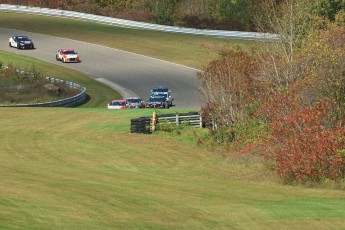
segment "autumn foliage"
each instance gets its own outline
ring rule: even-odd
[[[205,71],[199,74],[199,77],[201,81],[201,87],[202,94],[207,102],[203,107],[203,112],[212,116],[220,127],[225,127],[242,120],[247,116],[247,108],[249,104],[255,104],[259,99],[263,93],[259,80],[257,77],[258,61],[247,52],[239,49],[231,49],[222,51],[219,58],[214,60],[206,67]]]
[[[252,15],[257,10],[253,6],[260,0],[245,0],[233,1],[221,0],[217,1],[209,0],[2,0],[1,3],[32,6],[75,11],[113,17],[146,22],[195,28],[206,29],[245,30],[254,30]]]
[[[262,43],[262,47],[268,48],[252,52],[241,50],[234,50],[223,52],[218,59],[210,63],[201,76],[202,84],[202,90],[206,95],[206,102],[203,111],[217,126],[217,131],[213,130],[211,134],[223,139],[216,139],[230,142],[226,147],[231,156],[237,153],[243,155],[259,154],[268,162],[273,162],[273,167],[276,173],[285,181],[320,181],[327,179],[338,181],[345,178],[345,26],[340,22],[332,23],[325,19],[315,18],[314,24],[304,27],[305,31],[296,40],[293,35],[299,32],[298,27],[293,25],[285,28],[284,40],[274,43]],[[291,34],[290,28],[297,28]],[[293,23],[292,19],[283,22]],[[231,138],[223,137],[231,134]]]
[[[327,117],[330,101],[325,99],[317,103],[312,107],[306,107],[297,109],[290,112],[279,120],[275,120],[272,124],[272,144],[276,146],[273,157],[276,162],[276,170],[279,176],[287,180],[299,180],[303,181],[308,180],[319,181],[325,178],[336,180],[345,177],[345,154],[342,152],[345,148],[345,129],[341,127],[330,129],[323,122],[326,115]]]

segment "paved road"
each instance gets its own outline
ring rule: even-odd
[[[187,67],[163,61],[148,57],[127,52],[111,48],[79,41],[17,30],[0,28],[0,50],[2,50],[33,57],[49,62],[71,68],[85,73],[91,76],[97,80],[110,86],[121,93],[124,97],[137,95],[141,97],[145,100],[149,98],[150,91],[154,86],[161,85],[167,86],[171,89],[174,100],[175,108],[185,108],[196,109],[200,108],[201,102],[198,89],[198,83],[196,75],[197,70]],[[8,41],[9,37],[15,35],[28,35],[34,42],[37,49],[31,50],[19,50],[8,47]],[[56,50],[65,47],[74,48],[79,54],[82,62],[78,63],[63,63],[55,60],[55,54]]]

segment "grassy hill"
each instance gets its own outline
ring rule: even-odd
[[[345,196],[343,191],[285,186],[265,176],[265,171],[259,163],[254,163],[231,160],[219,154],[210,152],[198,146],[162,136],[129,134],[129,118],[144,115],[148,110],[122,111],[109,111],[105,109],[80,108],[76,109],[58,108],[11,108],[0,110],[0,145],[0,229],[283,229],[311,229],[339,229],[345,225],[345,213],[343,209],[345,202]]]
[[[80,108],[0,108],[0,229],[342,229],[345,225],[345,194],[343,190],[337,190],[284,185],[276,178],[270,175],[258,159],[241,157],[232,158],[189,141],[183,136],[153,134],[153,135],[129,134],[130,118],[150,115],[152,110],[133,110],[111,111],[104,108],[106,102],[116,97],[113,91],[81,73],[25,57],[1,52],[0,60],[4,62],[9,61],[24,67],[35,63],[43,72],[54,75],[56,71],[65,71],[63,75],[86,86],[90,97],[89,102]],[[188,130],[196,138],[204,134],[204,130]]]

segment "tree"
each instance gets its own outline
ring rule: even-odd
[[[218,0],[216,6],[216,8],[217,18],[221,20],[228,21],[236,22],[242,25],[242,27],[246,29],[247,30],[254,30],[255,28],[253,19],[255,10],[255,6],[259,4],[259,0],[239,0],[235,1],[223,0]]]
[[[256,77],[258,68],[257,61],[254,56],[250,55],[248,52],[238,49],[222,50],[220,57],[213,61],[205,68],[204,72],[200,73],[199,77],[201,81],[201,91],[205,98],[206,104],[204,107],[204,113],[209,114],[216,120],[219,127],[227,127],[249,116],[248,108],[250,104],[255,104],[260,98],[262,92],[260,83]]]
[[[331,119],[328,121],[330,126],[334,127],[338,126],[342,126],[345,122],[342,118],[345,118],[345,31],[344,26],[325,21],[322,25],[322,29],[315,29],[310,31],[302,48],[302,52],[300,55],[302,60],[303,68],[301,70],[305,87],[309,89],[309,91],[318,91],[318,97],[326,97],[331,98],[334,102],[331,107],[333,108],[331,112],[332,114]],[[316,101],[318,98],[314,98]]]
[[[317,0],[319,1],[314,1],[313,6],[313,13],[317,15],[325,17],[330,20],[334,21],[338,12],[343,11],[345,10],[345,1],[343,0]]]
[[[258,30],[262,32],[268,32],[278,34],[279,38],[275,42],[269,41],[262,46],[262,47],[266,48],[261,52],[265,54],[262,57],[262,69],[263,78],[272,83],[276,86],[276,89],[280,89],[288,87],[289,83],[298,77],[299,71],[295,58],[296,52],[300,47],[306,32],[308,30],[310,21],[310,15],[308,14],[310,6],[309,2],[304,0],[283,0],[279,1],[279,5],[275,0],[264,0],[259,11],[262,15],[256,15],[256,21]]]

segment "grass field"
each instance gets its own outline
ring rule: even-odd
[[[157,32],[145,30],[137,30],[78,20],[70,20],[62,18],[0,12],[0,27],[19,29],[32,32],[43,33],[51,35],[85,41],[153,57],[192,67],[201,69],[203,67],[218,54],[219,50],[226,47],[240,46],[244,48],[248,48],[256,45],[256,42],[239,40],[211,38],[204,36],[197,36],[171,33]]]
[[[345,194],[344,190],[310,188],[284,185],[275,177],[269,174],[264,166],[255,159],[238,158],[234,159],[212,151],[181,136],[129,134],[130,119],[150,115],[153,110],[127,110],[117,111],[104,109],[105,103],[117,96],[112,90],[81,73],[33,59],[7,53],[0,53],[0,61],[28,67],[34,64],[49,75],[56,75],[62,71],[68,80],[75,81],[87,87],[90,100],[81,108],[0,108],[0,229],[167,229],[345,229]],[[195,130],[195,136],[204,135],[200,130]]]
[[[265,171],[259,163],[235,162],[216,153],[209,152],[195,144],[182,142],[156,135],[143,135],[129,134],[129,118],[148,115],[148,110],[122,111],[109,111],[105,109],[80,108],[76,109],[57,108],[52,109],[28,108],[2,108],[0,120],[0,217],[0,229],[311,229],[340,229],[345,227],[345,195],[343,191],[285,186],[265,176]]]
[[[88,76],[82,73],[69,68],[65,68],[60,66],[45,62],[35,59],[20,55],[4,52],[0,52],[0,62],[4,65],[12,65],[19,68],[26,70],[30,70],[33,66],[37,67],[43,74],[47,76],[59,78],[65,80],[72,81],[80,84],[87,88],[88,100],[86,104],[80,107],[101,108],[105,108],[108,102],[115,99],[119,99],[123,97],[119,93],[104,85],[92,79]]]

